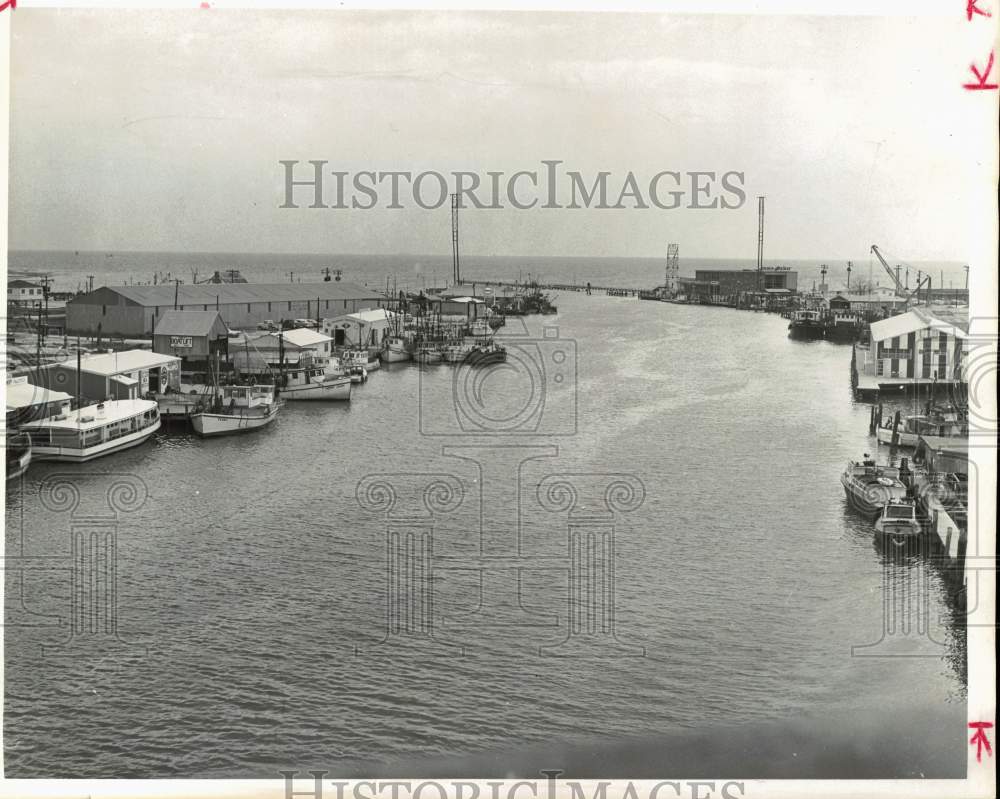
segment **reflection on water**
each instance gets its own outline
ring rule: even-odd
[[[892,704],[932,719],[955,715],[964,703],[964,616],[929,552],[887,550],[875,541],[871,523],[851,513],[838,478],[846,462],[873,448],[867,407],[851,399],[848,347],[788,340],[785,320],[769,315],[579,295],[559,297],[559,316],[528,320],[531,336],[543,343],[542,324],[559,326],[559,340],[576,342],[576,376],[557,384],[555,359],[540,372],[553,402],[531,435],[454,432],[454,372],[449,366],[384,368],[356,390],[349,405],[288,404],[274,425],[251,435],[204,441],[182,432],[162,432],[153,443],[87,466],[35,464],[8,497],[7,564],[5,740],[8,776],[273,776],[279,768],[320,767],[347,772],[357,763],[411,763],[548,744],[613,748],[615,741],[680,734],[696,726],[860,712]],[[114,632],[71,638],[74,567],[82,557],[101,581],[89,595],[115,599]],[[106,505],[113,473],[140,482],[146,500],[114,513]],[[73,472],[80,503],[71,510],[45,496],[47,477]],[[483,392],[517,391],[516,405],[532,395],[508,372],[483,379]],[[485,410],[518,412],[486,397]]]

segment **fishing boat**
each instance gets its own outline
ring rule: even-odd
[[[863,329],[863,321],[857,314],[847,311],[836,311],[826,325],[826,339],[841,343],[852,343],[858,340]]]
[[[213,392],[204,397],[201,405],[196,407],[190,416],[193,429],[202,437],[226,435],[257,430],[271,423],[276,417],[283,403],[275,398],[274,387],[264,385],[240,386],[236,385],[217,386]]]
[[[963,421],[961,412],[953,406],[930,406],[925,414],[917,414],[901,418],[896,435],[896,446],[905,447],[916,447],[921,436],[928,436],[950,438],[967,436],[967,424]],[[893,441],[893,430],[894,420],[888,416],[875,431],[878,442],[892,445]]]
[[[414,361],[421,364],[435,364],[442,362],[442,353],[439,347],[435,345],[419,345],[413,356]]]
[[[28,435],[22,433],[11,437],[5,443],[6,455],[6,480],[11,481],[21,477],[27,470],[30,464],[32,456],[31,441]]]
[[[885,465],[879,465],[866,454],[862,462],[850,461],[840,478],[851,507],[866,515],[874,516],[880,512],[886,503],[907,498],[907,488],[901,479],[901,468]]]
[[[280,395],[285,400],[308,400],[349,401],[351,396],[351,387],[354,380],[346,369],[344,372],[329,372],[324,368],[314,366],[285,370],[281,379]]]
[[[798,339],[811,340],[824,338],[825,330],[819,311],[811,310],[800,310],[793,313],[788,328],[790,337]]]
[[[21,430],[30,436],[32,459],[44,461],[87,462],[144,443],[160,428],[161,422],[157,402],[143,399],[111,400],[23,424]]]
[[[896,538],[915,538],[921,534],[922,528],[916,512],[916,506],[912,501],[904,499],[890,501],[884,504],[880,514],[875,523],[875,528],[878,533]]]
[[[505,348],[501,345],[493,341],[486,343],[474,345],[465,357],[464,363],[473,366],[483,366],[505,362],[507,354]]]
[[[442,361],[449,363],[463,363],[475,345],[462,343],[457,343],[446,346],[442,350]]]
[[[411,352],[405,341],[402,337],[393,336],[386,339],[383,345],[381,356],[386,363],[395,363],[409,361],[411,358]]]

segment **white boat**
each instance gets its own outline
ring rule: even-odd
[[[232,434],[260,429],[273,421],[283,404],[280,400],[275,399],[273,386],[254,385],[252,386],[220,386],[214,395],[208,395],[203,400],[203,406],[191,413],[190,418],[195,432],[204,437]]]
[[[901,419],[897,434],[896,446],[905,447],[916,447],[921,436],[960,437],[967,435],[967,426],[962,423],[956,411],[931,409],[929,413],[912,415]],[[893,420],[890,416],[876,431],[877,440],[881,443],[892,444],[893,436]]]
[[[280,392],[281,397],[287,400],[305,400],[350,401],[352,380],[349,375],[331,373],[322,368],[300,368],[286,371]]]
[[[380,363],[378,355],[365,350],[347,350],[340,357],[341,362],[345,370],[349,371],[353,367],[359,367],[368,372],[376,370],[380,367]]]
[[[6,480],[10,481],[18,478],[26,472],[31,462],[32,454],[30,436],[23,434],[19,434],[12,437],[5,442],[6,458]]]
[[[849,504],[858,511],[866,516],[873,517],[878,514],[887,502],[905,499],[907,491],[906,485],[901,481],[901,468],[891,466],[879,465],[866,454],[862,462],[849,461],[841,479]]]
[[[404,339],[400,337],[390,337],[384,342],[382,353],[382,359],[389,363],[395,363],[409,361],[411,358],[411,353]]]
[[[421,345],[417,349],[413,356],[413,360],[422,364],[433,364],[442,362],[442,351],[436,346]]]
[[[893,500],[884,505],[880,515],[875,524],[876,532],[896,538],[915,538],[921,534],[922,528],[916,513],[916,505],[910,500]]]
[[[454,344],[446,346],[442,351],[442,359],[448,363],[462,363],[466,358],[474,349],[474,345],[462,343],[460,344]]]
[[[31,437],[32,458],[41,461],[85,462],[144,443],[160,428],[161,422],[157,402],[143,399],[109,400],[45,419],[24,423],[21,429]]]

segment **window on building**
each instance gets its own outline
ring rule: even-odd
[[[247,305],[247,313],[251,313],[251,305],[249,302]]]
[[[325,303],[325,308],[328,309],[329,309],[329,300],[326,300]]]
[[[209,305],[205,304],[203,306],[203,311],[207,311],[208,310],[208,306]]]
[[[107,307],[106,305],[102,305],[102,316],[106,316]]]
[[[268,302],[267,304],[267,308],[268,312],[271,312],[272,308],[271,306],[271,302]]]

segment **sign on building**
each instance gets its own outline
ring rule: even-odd
[[[193,341],[191,336],[170,336],[170,348],[193,348]]]

